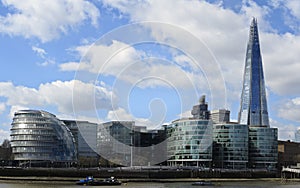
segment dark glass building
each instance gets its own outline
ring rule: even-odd
[[[217,168],[226,169],[246,169],[248,162],[248,126],[244,124],[228,123],[218,124],[214,124],[213,129],[213,143],[214,141],[213,150],[213,167]]]
[[[164,129],[158,130],[147,130],[147,127],[143,126],[136,126],[134,121],[111,121],[109,122],[103,123],[98,126],[97,137],[97,144],[98,152],[101,157],[103,167],[104,165],[111,165],[107,163],[113,163],[117,165],[126,166],[141,166],[156,165],[165,161],[166,159],[166,143],[164,142],[166,137],[165,131]]]

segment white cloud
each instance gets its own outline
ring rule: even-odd
[[[91,3],[87,1],[83,0],[49,0],[45,1],[33,0],[22,1],[14,0],[3,0],[2,2],[3,6],[8,7],[10,11],[6,16],[0,16],[0,32],[5,33],[11,35],[22,36],[26,38],[36,37],[40,39],[43,43],[57,38],[62,34],[66,34],[70,30],[75,28],[79,25],[84,23],[86,20],[90,20],[93,25],[97,27],[97,21],[100,14],[98,9]]]
[[[124,108],[119,107],[119,108],[114,109],[109,111],[107,115],[106,119],[110,121],[125,121],[135,121],[135,125],[140,126],[145,126],[149,129],[153,128],[153,126],[157,126],[157,125],[153,125],[153,122],[146,118],[139,118],[135,117],[131,114],[127,112]]]
[[[64,113],[68,114],[73,113],[73,104],[76,109],[76,112],[88,111],[96,109],[111,109],[111,101],[116,100],[114,94],[106,88],[102,86],[98,86],[90,83],[86,83],[76,80],[72,80],[70,81],[57,81],[49,83],[41,84],[38,89],[21,86],[15,86],[10,82],[0,82],[0,96],[6,98],[6,105],[11,107],[10,118],[12,118],[14,112],[20,109],[33,108],[44,108],[48,106],[53,106],[57,108],[60,113]]]
[[[10,133],[10,131],[5,131],[7,130],[0,129],[0,146],[2,144],[5,139],[9,139]]]
[[[281,35],[274,34],[268,33],[262,33],[261,38],[261,44],[262,54],[264,66],[265,78],[267,85],[271,90],[273,92],[280,95],[298,95],[300,91],[299,84],[300,76],[298,71],[296,71],[300,69],[300,54],[295,49],[300,49],[300,36],[295,35],[288,33]]]
[[[278,139],[281,140],[294,140],[295,136],[295,133],[297,129],[297,126],[295,126],[291,124],[284,123],[276,121],[277,120],[270,119],[270,123],[271,127],[278,128]]]
[[[5,111],[6,107],[5,103],[0,103],[0,114],[1,114]]]
[[[50,65],[54,65],[55,63],[56,62],[52,59],[48,57],[47,58],[47,53],[44,49],[34,46],[32,46],[32,50],[43,60],[45,61],[42,63],[36,63],[40,66],[45,66],[43,67]]]
[[[6,104],[10,106],[18,105],[25,106],[29,105],[38,106],[42,105],[44,101],[42,96],[39,94],[38,90],[34,88],[30,88],[22,86],[14,86],[13,83],[9,82],[0,82],[0,96],[7,98]]]
[[[40,57],[45,58],[46,53],[47,54],[45,50],[41,48],[34,46],[32,46],[32,50],[37,53]]]
[[[108,45],[95,44],[86,51],[87,47],[85,46],[75,48],[79,54],[86,52],[82,63],[71,62],[65,63],[60,65],[60,71],[86,71],[103,76],[114,76],[116,79],[124,81],[133,85],[140,83],[136,86],[143,88],[150,87],[163,86],[179,88],[194,87],[200,85],[205,89],[205,80],[201,74],[192,72],[197,67],[195,63],[190,60],[187,56],[176,56],[175,59],[178,63],[178,65],[163,57],[146,57],[145,51],[137,50],[132,46],[131,46],[119,41],[112,41],[112,43]],[[183,69],[188,66],[193,70],[187,71]]]
[[[168,1],[142,1],[139,3],[126,4],[126,1],[118,1],[104,0],[105,5],[115,8],[128,16],[132,22],[145,21],[156,21],[171,24],[185,29],[202,40],[213,54],[217,61],[227,85],[227,96],[229,101],[236,101],[240,96],[246,51],[249,30],[250,20],[254,17],[258,18],[258,22],[262,55],[265,74],[266,85],[273,93],[281,95],[286,94],[298,95],[300,91],[299,85],[300,75],[297,70],[300,70],[300,55],[296,49],[300,49],[300,36],[296,34],[277,34],[276,31],[267,20],[268,14],[272,11],[270,7],[258,5],[254,1],[248,0],[243,1],[242,6],[238,14],[229,9],[224,9],[221,4],[215,5],[202,1],[176,1],[171,3]],[[168,32],[154,24],[150,28],[153,36],[160,41],[167,41],[171,39],[182,41],[176,32]],[[299,1],[274,1],[270,3],[275,7],[283,6],[287,7],[294,16],[299,18]],[[202,48],[200,48],[196,45],[191,44],[189,48],[197,50],[201,52]],[[209,73],[209,70],[216,70],[216,66],[209,67],[203,73]],[[214,81],[210,82],[216,86],[220,85],[220,82]],[[175,15],[172,11],[177,10]]]
[[[291,10],[291,14],[293,15],[298,19],[300,19],[300,1],[296,0],[288,0],[290,1],[285,1],[287,7]]]
[[[183,118],[192,117],[191,112],[191,110],[188,110],[182,113],[177,115],[179,118]]]
[[[277,106],[277,115],[280,117],[291,121],[300,122],[300,115],[299,117],[300,111],[300,97],[296,98],[295,98],[288,100],[281,101]]]

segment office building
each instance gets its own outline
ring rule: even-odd
[[[214,124],[213,127],[213,168],[230,169],[246,169],[248,164],[248,126],[244,124],[230,123],[225,123],[221,124]]]
[[[115,164],[125,166],[132,166],[132,159],[131,157],[133,152],[131,147],[133,139],[132,140],[132,135],[135,122],[133,121],[111,121],[109,122],[103,123],[98,126],[97,135],[97,149],[98,153],[101,157],[102,162],[99,163],[106,163],[104,164],[99,164],[102,166]],[[108,163],[109,160],[109,164]]]
[[[193,118],[197,119],[201,119],[208,120],[210,117],[210,112],[208,110],[208,105],[205,100],[205,95],[202,95],[200,99],[199,100],[199,104],[192,107],[194,108],[192,109],[191,113],[193,116]]]
[[[300,128],[298,128],[295,133],[295,142],[296,142],[300,143]]]
[[[185,118],[173,121],[170,125],[166,126],[167,140],[167,162],[169,166],[188,166],[207,167],[211,167],[212,161],[212,145],[213,141],[212,139],[213,129],[212,122],[209,118],[209,113],[207,104],[205,102],[205,96],[202,96],[199,102],[201,104],[193,106],[192,112],[193,118]]]
[[[262,60],[260,49],[258,29],[257,24],[257,20],[253,18],[250,28],[249,38],[246,55],[244,74],[242,95],[241,96],[241,103],[239,115],[239,123],[249,125],[249,168],[266,169],[274,170],[278,159],[277,156],[277,128],[270,128],[269,121],[265,88]]]
[[[165,139],[165,130],[147,130],[147,127],[143,126],[136,126],[134,121],[111,121],[109,122],[103,123],[98,126],[97,143],[97,147],[99,155],[100,153],[102,166],[112,165],[133,166],[142,166],[155,165],[160,163],[166,160],[166,156],[165,151],[166,145],[164,141]]]
[[[211,119],[213,122],[214,123],[228,123],[230,120],[230,111],[225,109],[221,109],[217,110],[212,110],[211,112],[211,116],[210,114]]]
[[[51,166],[57,166],[68,167],[72,165],[76,160],[76,156],[75,141],[73,136],[69,128],[52,114],[44,111],[34,110],[22,110],[15,112],[12,124],[11,131],[11,142],[12,152],[14,156],[14,160],[19,161],[19,166],[43,166],[47,167]]]
[[[62,120],[64,123],[70,130],[75,140],[75,145],[77,153],[77,166],[80,167],[97,167],[98,165],[98,155],[96,149],[97,128],[97,124],[86,121],[64,120]]]

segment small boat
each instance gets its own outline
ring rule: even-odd
[[[76,182],[77,185],[81,185],[94,186],[114,186],[121,185],[122,183],[122,182],[113,177],[107,178],[101,181],[96,180],[91,176],[89,176],[85,179],[83,179]]]
[[[192,183],[193,186],[213,186],[214,184],[212,182],[208,181],[200,181]]]

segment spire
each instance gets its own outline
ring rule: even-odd
[[[257,23],[257,19],[253,18],[250,28],[249,39],[247,48],[244,73],[243,84],[243,88],[241,98],[241,103],[239,115],[239,123],[246,124],[250,126],[269,126],[269,122],[267,106],[266,94],[265,89],[264,76],[260,48],[258,30]]]

